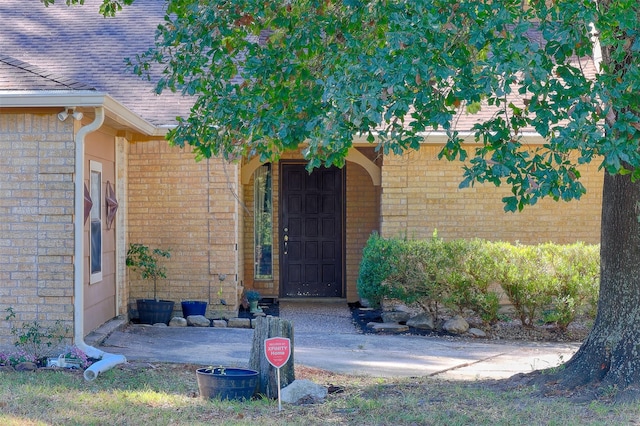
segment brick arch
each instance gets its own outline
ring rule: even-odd
[[[347,154],[346,161],[352,162],[361,166],[365,169],[371,178],[374,186],[381,186],[381,168],[355,148],[351,148]],[[245,185],[249,184],[251,177],[256,169],[266,162],[261,161],[259,157],[254,157],[249,162],[242,166],[241,175],[241,182]]]

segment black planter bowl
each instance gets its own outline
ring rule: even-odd
[[[181,301],[181,305],[184,318],[194,315],[200,315],[204,316],[206,313],[207,303],[209,302],[203,301]]]
[[[196,370],[197,381],[200,395],[203,399],[242,400],[250,399],[256,391],[259,377],[259,373],[255,370],[243,368],[234,368],[218,367],[213,369],[207,368],[201,368]]]
[[[139,322],[142,324],[150,324],[163,323],[168,325],[171,319],[174,306],[174,301],[147,299],[138,299],[136,301],[139,318]]]

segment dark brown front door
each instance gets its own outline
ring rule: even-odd
[[[343,297],[342,274],[343,276],[342,205],[343,171],[337,168],[319,168],[309,174],[302,164],[285,164],[281,165],[282,183],[280,232],[281,250],[281,293],[283,297]]]

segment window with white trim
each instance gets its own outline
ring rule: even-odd
[[[272,202],[272,183],[271,164],[267,163],[259,167],[254,173],[254,271],[254,278],[258,280],[273,279],[273,263],[272,258],[273,236],[273,222],[272,217],[273,213]]]
[[[90,251],[90,284],[102,281],[103,260],[102,233],[102,163],[95,161],[90,161],[90,195],[93,203],[90,213],[90,227],[89,231]]]

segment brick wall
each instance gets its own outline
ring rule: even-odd
[[[177,301],[189,299],[208,300],[214,309],[221,309],[219,298],[231,302],[229,308],[235,310],[236,296],[243,286],[260,290],[264,296],[279,296],[279,243],[278,239],[279,171],[277,164],[272,167],[274,215],[273,280],[253,281],[253,179],[246,185],[238,185],[238,169],[216,159],[195,163],[192,154],[169,146],[163,141],[131,144],[129,159],[129,242],[138,242],[172,249],[173,257],[167,263],[170,279],[159,284],[160,297]],[[382,188],[376,188],[365,170],[357,164],[346,163],[346,261],[345,277],[349,302],[358,299],[355,286],[362,249],[372,231],[379,229],[384,236],[405,235],[412,238],[429,238],[435,228],[443,238],[481,238],[529,243],[546,241],[567,242],[579,240],[592,243],[599,241],[600,199],[602,180],[595,165],[583,168],[583,181],[590,192],[578,202],[567,203],[544,200],[520,213],[504,213],[501,199],[510,189],[484,185],[462,190],[458,189],[462,172],[459,164],[437,160],[438,145],[425,145],[420,151],[400,156],[384,157]],[[150,286],[130,275],[131,285],[129,303],[140,297],[150,297]],[[300,159],[299,153],[286,153],[282,159]],[[372,160],[377,157],[371,149],[360,149]],[[221,283],[217,274],[224,274],[228,277]]]
[[[178,315],[181,300],[204,300],[209,302],[208,315],[236,310],[237,278],[237,203],[236,199],[238,188],[236,166],[227,164],[217,159],[213,159],[196,162],[190,148],[181,149],[169,146],[166,141],[152,141],[132,144],[129,148],[128,173],[129,205],[128,220],[128,243],[143,243],[150,246],[171,249],[172,257],[166,261],[168,279],[158,283],[158,297],[175,301]],[[137,275],[129,272],[130,289],[129,304],[135,303],[135,299],[153,297],[153,285],[140,280]],[[220,299],[224,299],[229,305],[220,305]],[[218,279],[226,275],[224,282]]]
[[[10,324],[4,320],[6,308],[12,307],[16,314],[16,327],[23,322],[36,320],[46,326],[60,319],[66,327],[73,329],[73,271],[74,149],[72,119],[61,123],[54,114],[40,114],[6,113],[0,115],[0,218],[0,346],[8,346],[15,340],[10,334]]]
[[[502,197],[512,195],[507,184],[497,188],[491,184],[477,185],[471,188],[457,189],[462,177],[461,163],[436,159],[441,146],[424,144],[419,151],[399,156],[385,156],[382,178],[382,235],[388,237],[401,235],[411,238],[429,238],[436,228],[438,235],[446,239],[459,238],[481,238],[490,240],[519,241],[523,243],[535,243],[551,241],[562,243],[581,241],[589,243],[600,243],[600,226],[602,182],[602,174],[597,171],[597,164],[592,164],[581,168],[583,182],[588,192],[580,201],[556,202],[550,199],[544,199],[518,213],[506,213],[503,209]]]
[[[360,263],[362,259],[362,251],[371,233],[380,229],[380,187],[375,187],[368,173],[359,165],[352,163],[347,163],[346,196],[346,275],[347,297],[348,302],[354,302],[359,300],[356,287]],[[372,149],[360,149],[370,160],[375,160],[376,154]]]

